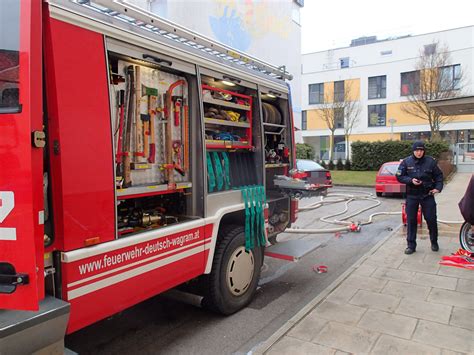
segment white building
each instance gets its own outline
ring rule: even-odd
[[[474,26],[460,28],[415,36],[409,36],[377,41],[376,37],[367,37],[356,40],[349,47],[333,49],[303,55],[302,66],[302,135],[305,142],[314,146],[317,158],[328,158],[330,131],[321,117],[321,103],[325,93],[344,90],[344,86],[350,86],[361,106],[361,110],[348,142],[361,141],[372,141],[394,139],[410,140],[428,138],[430,134],[429,121],[407,114],[401,107],[408,104],[409,78],[416,74],[415,68],[421,51],[429,51],[435,42],[440,47],[444,46],[449,49],[450,65],[444,67],[444,71],[455,79],[461,70],[464,81],[459,91],[464,95],[472,95],[474,91]],[[474,115],[455,116],[452,121],[441,126],[442,136],[452,143],[461,142],[474,142]],[[344,157],[345,146],[343,128],[338,128],[335,132],[335,158]]]

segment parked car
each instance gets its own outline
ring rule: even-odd
[[[322,187],[318,190],[319,194],[323,195],[327,195],[327,189],[332,186],[332,180],[330,171],[324,168],[317,163],[311,160],[301,159],[297,159],[296,162],[298,172],[296,177],[301,179],[310,184],[319,185]]]
[[[404,195],[406,191],[406,185],[399,183],[396,177],[396,173],[400,164],[399,160],[394,162],[387,162],[382,165],[377,173],[376,178],[375,185],[376,195],[380,197],[383,193],[398,194]]]

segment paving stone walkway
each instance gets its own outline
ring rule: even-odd
[[[368,354],[474,354],[474,270],[462,269],[438,264],[442,255],[449,255],[460,247],[458,234],[460,225],[439,225],[439,252],[432,252],[425,222],[418,234],[418,246],[415,254],[404,255],[406,230],[402,226],[377,245],[321,294],[296,315],[271,337],[251,353],[256,354],[343,354],[347,353]],[[453,194],[456,202],[438,209],[457,208],[457,200],[463,195],[465,187],[451,187],[459,190]]]

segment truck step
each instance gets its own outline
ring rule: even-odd
[[[289,261],[296,262],[303,257],[308,254],[315,250],[323,244],[320,240],[288,240],[266,247],[265,252],[266,256]]]
[[[18,311],[0,310],[0,353],[9,354],[28,354],[42,351],[45,353],[62,353],[64,350],[64,337],[70,309],[69,303],[63,301],[49,296],[39,303],[39,310],[34,312],[26,311]]]

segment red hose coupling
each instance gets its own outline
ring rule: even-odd
[[[359,224],[352,223],[349,228],[350,228],[350,231],[353,232],[360,232],[361,228]]]
[[[317,272],[318,273],[326,273],[328,271],[328,267],[324,265],[314,265],[313,267],[313,271]]]

